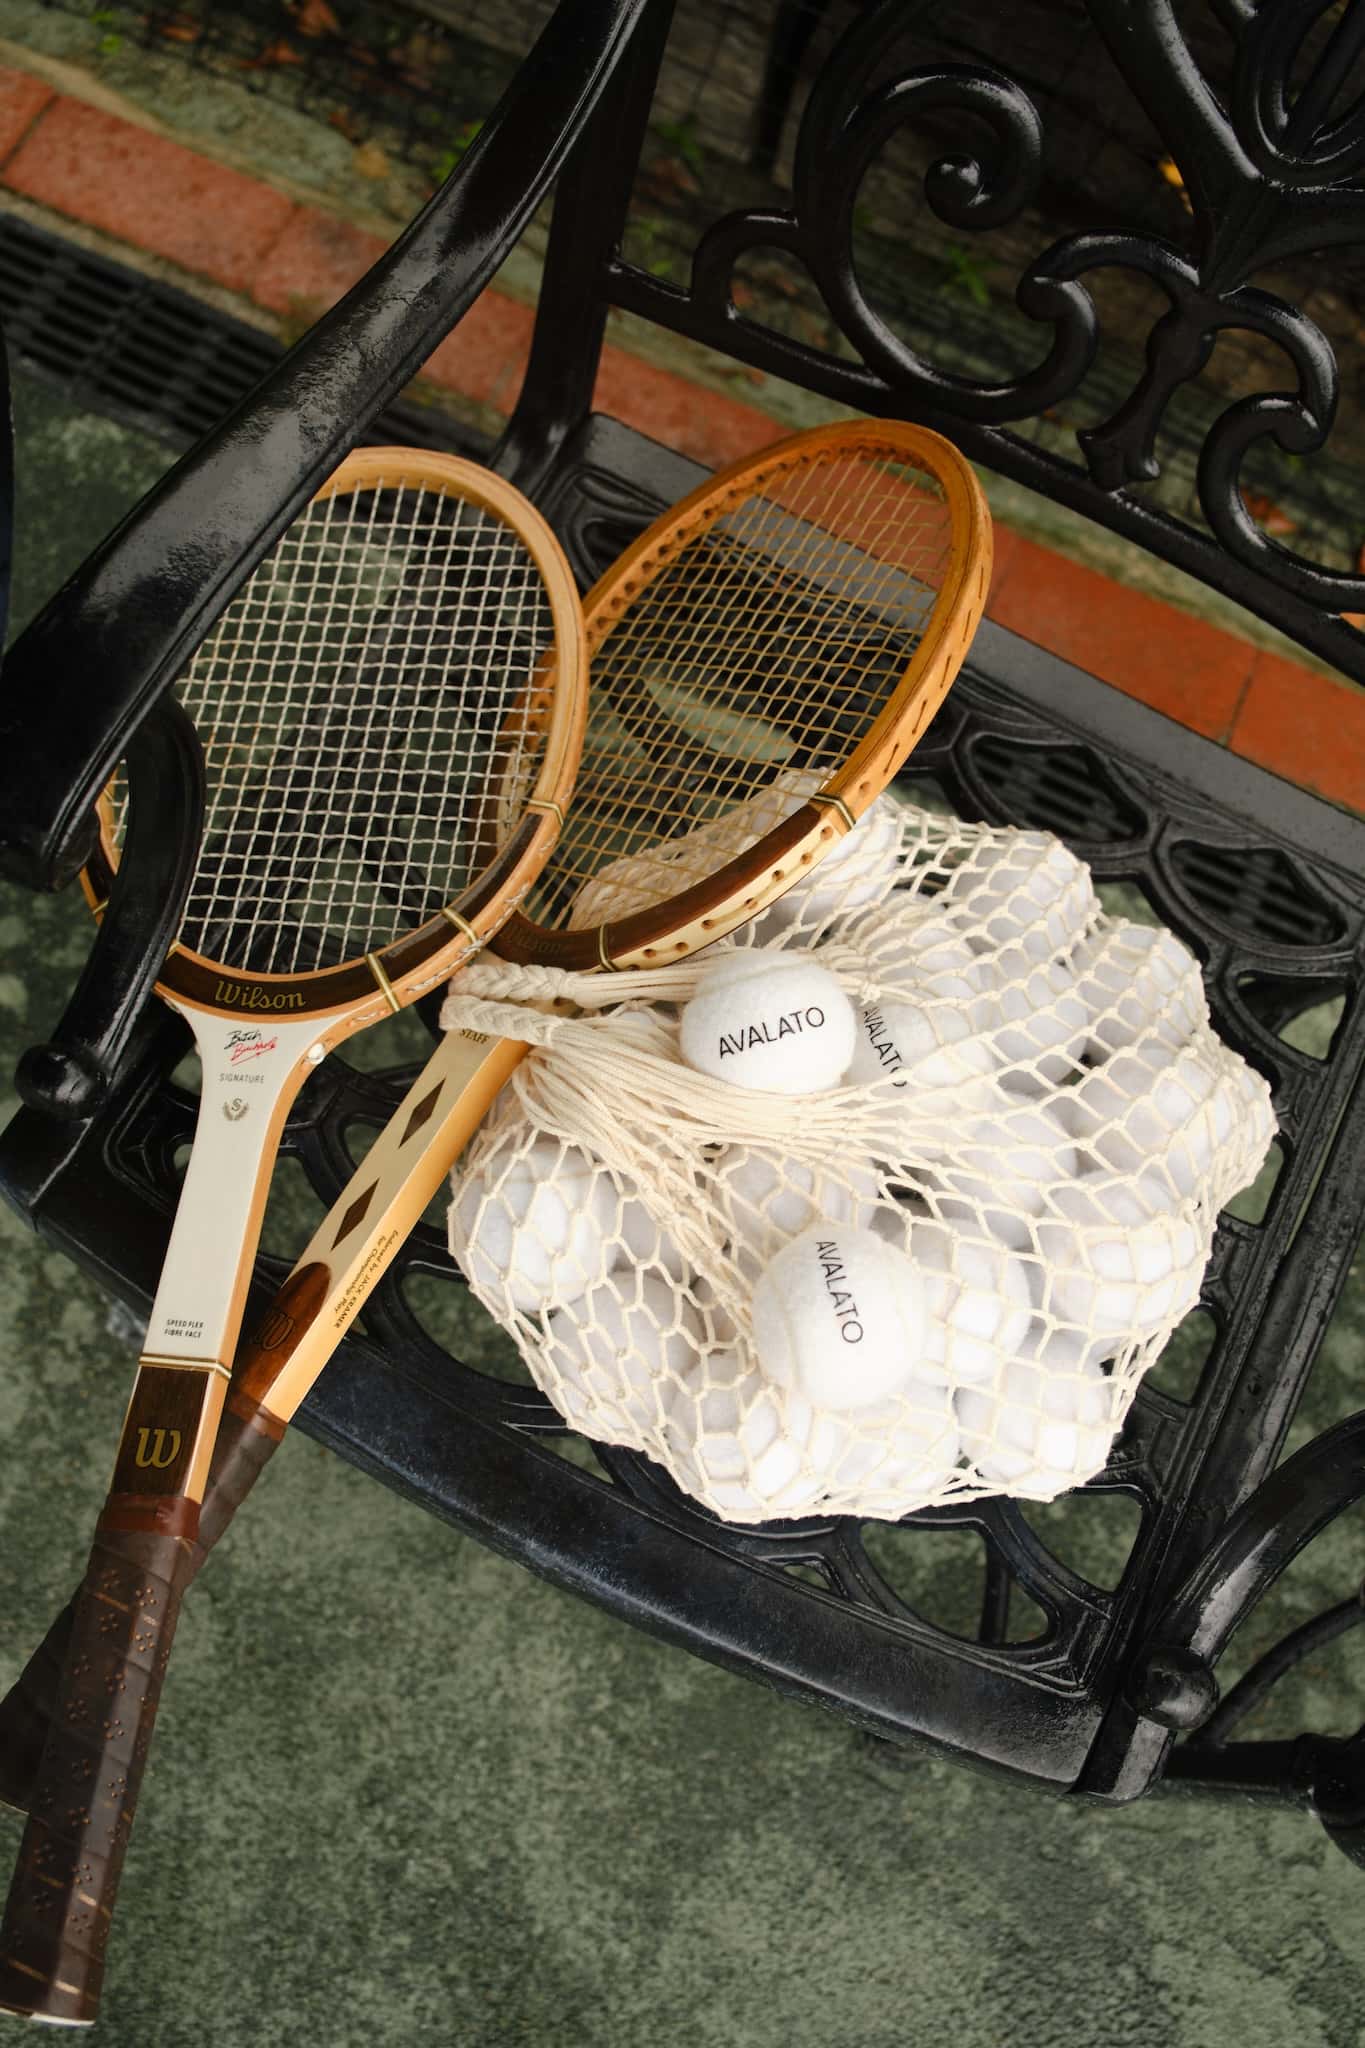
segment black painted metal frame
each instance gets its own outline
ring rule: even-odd
[[[629,1621],[903,1742],[927,1742],[1046,1787],[1112,1803],[1160,1783],[1244,1789],[1315,1807],[1344,1849],[1365,1862],[1365,1759],[1360,1738],[1257,1745],[1229,1740],[1245,1711],[1305,1647],[1356,1620],[1355,1600],[1281,1648],[1219,1705],[1216,1663],[1237,1625],[1289,1560],[1365,1489],[1365,1421],[1353,1417],[1279,1467],[1276,1462],[1365,1216],[1365,827],[989,626],[912,766],[967,815],[1051,825],[1105,878],[1129,880],[1200,955],[1219,1031],[1272,1079],[1284,1158],[1264,1219],[1222,1218],[1202,1297],[1216,1333],[1196,1389],[1180,1398],[1146,1383],[1093,1495],[1136,1502],[1141,1526],[1119,1585],[1105,1589],[1048,1548],[1019,1507],[992,1501],[911,1517],[913,1541],[946,1527],[974,1531],[990,1560],[976,1636],[951,1635],[876,1566],[865,1528],[841,1520],[726,1530],[637,1456],[600,1449],[596,1474],[558,1455],[567,1433],[541,1396],[453,1361],[423,1321],[422,1287],[458,1284],[435,1233],[419,1229],[307,1406],[300,1425],[428,1508]],[[666,0],[564,6],[437,209],[105,546],[18,646],[3,685],[5,730],[30,779],[8,855],[13,872],[46,886],[76,858],[91,793],[208,613],[505,253],[564,155],[528,380],[495,461],[541,499],[585,582],[698,472],[675,454],[589,412],[608,308],[618,303],[833,397],[944,427],[977,455],[1226,589],[1359,675],[1360,641],[1334,614],[1365,602],[1359,579],[1327,578],[1244,528],[1236,464],[1257,435],[1308,448],[1330,423],[1334,366],[1307,324],[1245,282],[1265,251],[1347,234],[1357,217],[1358,116],[1333,117],[1330,79],[1344,77],[1365,17],[1355,0],[1291,106],[1284,80],[1321,7],[1288,0],[1222,9],[1241,52],[1228,108],[1199,83],[1167,0],[1090,0],[1093,14],[1184,171],[1195,209],[1192,254],[1115,232],[1059,241],[1020,283],[1020,306],[1053,329],[1044,364],[1011,387],[971,388],[912,358],[859,301],[847,236],[856,183],[890,123],[961,108],[995,137],[989,156],[945,158],[927,182],[928,203],[966,228],[1023,204],[1039,123],[1024,92],[999,75],[886,76],[882,55],[905,7],[865,6],[809,95],[791,211],[719,221],[700,243],[689,293],[624,266],[618,252],[669,8]],[[138,976],[163,946],[167,920],[149,890],[115,1018],[73,1003],[56,1066],[37,1073],[0,1153],[0,1172],[16,1205],[135,1307],[150,1301],[192,1105],[170,1080],[182,1037],[137,1004]],[[1223,319],[1260,324],[1296,368],[1297,391],[1232,407],[1211,433],[1202,477],[1213,540],[1158,517],[1136,494],[1163,405]],[[1082,374],[1094,339],[1086,270],[1115,260],[1137,264],[1169,291],[1142,386],[1073,468],[1028,447],[1008,427]],[[726,284],[740,250],[773,240],[808,263],[861,360],[818,356],[739,317]],[[350,1133],[384,1122],[404,1076],[363,1073],[331,1060],[292,1120],[285,1145],[328,1201],[351,1171]],[[1312,1059],[1279,1035],[1285,1021],[1330,990],[1346,999],[1327,1057]],[[1044,1612],[1041,1635],[1011,1639],[1008,1596],[1018,1587]],[[140,871],[171,876],[184,833],[150,834]],[[74,684],[96,652],[114,667],[76,720]],[[56,713],[33,698],[39,662],[70,729],[48,757]],[[110,1087],[71,1097],[83,1058]]]
[[[799,128],[790,208],[734,212],[714,224],[695,249],[690,287],[682,290],[612,256],[600,278],[610,302],[869,414],[913,415],[955,439],[974,459],[1075,509],[1229,595],[1354,677],[1365,680],[1365,636],[1340,616],[1365,610],[1365,577],[1321,569],[1258,527],[1240,489],[1247,452],[1267,436],[1295,457],[1315,453],[1328,440],[1339,396],[1339,368],[1327,337],[1299,310],[1251,281],[1270,264],[1365,241],[1365,112],[1358,103],[1337,115],[1336,103],[1365,44],[1365,12],[1352,3],[1322,49],[1309,41],[1330,9],[1324,0],[1219,0],[1218,11],[1237,43],[1231,97],[1224,103],[1197,63],[1171,0],[1088,0],[1088,12],[1113,55],[1119,82],[1139,99],[1181,179],[1193,209],[1188,247],[1121,229],[1066,235],[1041,252],[1015,286],[1017,309],[1040,329],[1037,364],[1024,375],[990,381],[941,372],[888,327],[861,289],[854,252],[853,217],[860,182],[893,129],[930,118],[956,120],[963,143],[930,168],[924,200],[940,220],[966,235],[1019,218],[1035,194],[1042,167],[1044,119],[1027,91],[990,66],[946,65],[886,77],[898,34],[921,8],[901,0],[874,0],[857,15],[811,89]],[[1137,486],[1157,474],[1157,439],[1173,392],[1202,369],[1222,329],[1249,328],[1282,350],[1291,388],[1234,401],[1206,434],[1198,477],[1207,535],[1145,503]],[[1161,288],[1168,309],[1147,335],[1144,376],[1109,420],[1078,435],[1081,460],[1067,461],[1010,430],[1074,395],[1096,359],[1101,327],[1087,278],[1108,267],[1138,271]],[[735,266],[755,248],[785,251],[809,272],[857,356],[853,362],[757,327],[733,302]],[[1295,76],[1307,46],[1313,59],[1306,79]]]
[[[57,887],[81,866],[90,844],[92,806],[123,752],[127,736],[285,525],[470,306],[526,224],[623,55],[646,0],[563,0],[479,136],[441,189],[365,275],[201,445],[189,451],[74,576],[11,649],[0,705],[0,864],[13,878],[37,887]],[[24,764],[36,755],[45,772],[35,779]]]

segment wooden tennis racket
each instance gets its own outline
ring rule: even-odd
[[[491,943],[501,957],[575,969],[630,970],[686,957],[762,912],[837,844],[902,765],[956,677],[984,608],[992,560],[990,512],[970,466],[941,437],[902,423],[855,423],[804,432],[722,472],[653,525],[594,586],[584,603],[592,682],[582,764],[566,828],[526,900]],[[221,1534],[357,1313],[527,1047],[457,1030],[440,1043],[293,1268],[238,1360],[204,1517]],[[610,923],[581,921],[593,898],[648,903]],[[771,800],[792,773],[820,783],[806,799]]]
[[[717,476],[654,525],[596,585],[584,604],[593,682],[582,766],[565,830],[526,902],[491,942],[502,956],[573,967],[630,968],[683,957],[757,915],[842,838],[907,757],[959,669],[984,606],[991,564],[990,514],[971,470],[946,441],[905,425],[860,423],[801,434]],[[191,1570],[224,1531],[307,1393],[526,1048],[454,1032],[439,1044],[309,1243],[238,1358],[215,1448]],[[36,1750],[70,1624],[66,1610],[0,1707],[0,1733],[17,1759]],[[587,884],[628,869],[632,897],[652,900],[617,922],[569,926]],[[792,770],[819,783],[805,801],[764,802]],[[14,1804],[26,1803],[23,1762],[3,1782]],[[777,809],[788,813],[761,835],[748,824]]]
[[[114,1898],[182,1593],[198,1561],[200,1509],[281,1126],[298,1088],[333,1046],[441,983],[490,937],[523,898],[559,833],[582,742],[586,684],[582,614],[569,570],[548,527],[512,487],[474,465],[422,451],[376,448],[351,455],[241,589],[195,657],[178,690],[203,742],[209,791],[204,836],[181,930],[157,986],[192,1029],[203,1072],[197,1130],[105,1505],[81,1592],[0,1938],[0,2007],[71,2024],[94,2018]],[[85,881],[98,906],[118,860],[126,808],[117,782],[103,804],[101,845]]]

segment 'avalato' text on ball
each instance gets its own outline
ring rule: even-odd
[[[876,1054],[883,1069],[890,1072],[903,1065],[902,1056],[887,1028],[882,1012],[876,1008],[868,1008],[863,1011],[863,1021],[870,1047]],[[897,1082],[898,1087],[904,1085],[903,1079]]]
[[[844,1283],[847,1279],[846,1270],[836,1242],[831,1240],[817,1240],[815,1250],[842,1340],[851,1344],[862,1342],[864,1333],[855,1299]]]
[[[824,1011],[816,1005],[781,1015],[776,1021],[776,1030],[766,1020],[740,1028],[734,1035],[721,1033],[719,1037],[719,1057],[740,1053],[755,1046],[773,1044],[786,1037],[819,1029],[826,1021]]]

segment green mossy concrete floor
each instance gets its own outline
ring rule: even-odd
[[[111,2048],[514,2048],[645,2048],[920,2048],[1358,2048],[1365,2040],[1365,1881],[1305,1818],[1163,1800],[1115,1814],[1078,1809],[936,1761],[894,1768],[839,1724],[632,1633],[434,1523],[302,1439],[291,1439],[187,1606],[121,1903],[99,2036]],[[5,1212],[0,1280],[0,1682],[8,1682],[75,1580],[126,1395],[133,1347],[96,1289]],[[27,379],[20,381],[20,613],[27,612],[167,459],[160,446],[86,417]],[[71,896],[36,903],[11,888],[0,900],[0,1072],[53,1021],[85,949],[83,913]],[[1318,1660],[1256,1732],[1356,1726],[1365,1689],[1361,1645],[1349,1640]],[[1258,1646],[1360,1578],[1359,1518],[1300,1561],[1255,1625]],[[1356,1405],[1365,1356],[1359,1284],[1333,1330],[1299,1435]],[[7,1868],[20,1828],[3,1817],[0,1858]]]

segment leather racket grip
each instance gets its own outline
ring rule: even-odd
[[[0,2007],[69,2023],[93,2022],[98,2006],[112,1912],[183,1592],[198,1562],[198,1544],[185,1536],[109,1529],[101,1525],[79,1594],[61,1691],[41,1761],[0,1934]]]
[[[0,1706],[0,1801],[27,1814],[75,1621],[78,1593],[58,1615]],[[225,1530],[282,1437],[285,1427],[246,1398],[230,1393],[215,1444],[208,1488],[201,1508],[198,1542],[193,1548],[190,1577]]]

